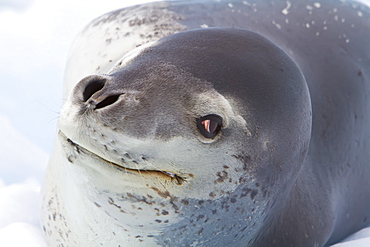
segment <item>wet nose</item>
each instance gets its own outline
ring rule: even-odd
[[[98,109],[103,108],[110,105],[114,104],[118,99],[121,94],[119,93],[110,93],[105,87],[109,82],[110,78],[107,76],[96,75],[92,75],[85,78],[77,85],[74,92],[78,98],[82,99],[82,101],[94,107],[91,108]]]

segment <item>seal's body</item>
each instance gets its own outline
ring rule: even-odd
[[[42,223],[50,246],[321,246],[335,243],[355,231],[369,224],[370,214],[370,99],[370,50],[367,42],[370,38],[369,9],[357,3],[336,1],[292,3],[288,1],[258,1],[228,2],[199,1],[193,2],[156,3],[132,7],[107,14],[93,21],[76,40],[66,72],[65,94],[68,99],[61,112],[58,138],[45,180]]]

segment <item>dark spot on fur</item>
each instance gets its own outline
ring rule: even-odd
[[[252,190],[248,188],[243,188],[242,191],[241,195],[240,193],[240,198],[246,197]]]
[[[210,194],[209,192],[209,197],[215,198],[214,197],[216,196],[215,193],[211,192]]]
[[[217,172],[216,174],[218,178],[214,183],[216,184],[219,183],[223,183],[228,177],[228,173],[226,171],[222,171],[222,174],[221,172]]]
[[[241,168],[245,171],[248,170],[248,164],[249,164],[251,160],[251,156],[249,155],[230,155],[233,157],[242,162],[243,162],[243,167]]]
[[[162,215],[168,215],[170,213],[168,211],[164,210],[162,210]]]
[[[204,218],[206,216],[202,215],[198,215],[197,217],[197,221],[198,221]]]
[[[155,222],[159,223],[163,222],[161,220],[157,219],[156,218]]]
[[[257,190],[252,190],[251,195],[250,196],[253,201],[255,197],[258,193],[258,191]]]
[[[245,226],[242,230],[241,228],[241,232],[244,232],[248,227],[249,226]]]
[[[171,197],[170,193],[168,191],[164,191],[164,192],[159,190],[159,189],[155,187],[151,187],[151,189],[152,189],[160,196],[164,198]]]
[[[239,179],[239,183],[246,183],[247,182],[247,178],[245,177],[240,177]]]
[[[188,205],[189,203],[190,202],[184,199],[180,201],[182,202],[181,203],[185,205]]]
[[[135,200],[137,202],[143,202],[149,205],[155,204],[156,203],[152,201],[148,201],[146,197],[142,196],[136,196],[128,192],[126,194],[128,199],[129,197],[131,200]],[[148,195],[147,195],[149,199],[150,199],[154,198],[152,197]],[[122,198],[122,199],[126,199],[123,195]]]

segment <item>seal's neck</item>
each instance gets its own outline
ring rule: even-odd
[[[257,241],[257,246],[263,246],[258,244],[267,242],[271,243],[275,246],[324,246],[332,232],[335,219],[335,215],[331,214],[332,200],[329,191],[322,191],[329,186],[319,185],[323,181],[318,178],[313,170],[312,166],[304,166],[301,170],[299,175],[287,199],[282,204],[277,206],[277,212],[267,221],[261,236]],[[307,244],[309,240],[313,243]]]

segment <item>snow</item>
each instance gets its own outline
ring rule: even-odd
[[[5,38],[0,39],[0,52],[2,58],[0,62],[1,85],[0,96],[0,246],[12,247],[29,246],[46,247],[39,222],[40,200],[40,191],[42,179],[55,134],[58,115],[63,99],[61,95],[63,70],[68,50],[74,38],[88,21],[106,12],[125,6],[148,1],[126,0],[124,4],[119,0],[109,0],[105,1],[91,0],[86,8],[87,1],[64,0],[60,1],[38,0],[1,0],[0,5],[0,36]],[[335,245],[337,247],[370,246],[370,228],[365,228],[351,236],[345,242]]]
[[[0,172],[3,182],[10,183],[13,181],[22,181],[31,177],[40,181],[42,178],[42,174],[46,166],[48,158],[48,153],[37,146],[17,131],[15,127],[11,123],[10,119],[5,116],[0,114],[0,129],[2,130],[0,133],[0,153],[1,161]]]
[[[19,247],[23,246],[32,247],[45,247],[47,246],[43,238],[42,232],[35,226],[27,223],[19,222],[15,222],[4,227],[0,229],[0,246],[13,247]]]

